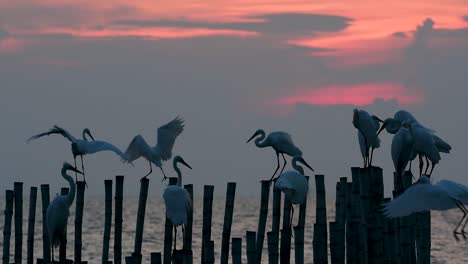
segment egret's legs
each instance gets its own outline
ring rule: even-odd
[[[76,159],[76,155],[74,158],[74,164],[75,168],[77,168]],[[79,181],[77,179],[77,174],[78,174],[75,170],[75,182]]]
[[[174,226],[174,245],[173,250],[176,251],[176,247],[177,233],[177,228],[175,224]]]
[[[163,174],[163,180],[161,181],[165,181],[168,177],[166,177],[166,176],[162,167],[162,165],[160,168]]]
[[[422,176],[422,171],[424,164],[421,154],[418,154],[419,158],[419,168],[420,176]]]
[[[466,209],[459,201],[455,201],[456,204],[459,209],[463,212],[463,216],[461,220],[459,222],[455,228],[453,232],[454,236],[454,237],[457,241],[459,240],[457,236],[457,234],[462,234],[466,240],[466,237],[463,232],[457,232],[457,230],[462,223],[463,221],[467,215]]]
[[[150,170],[145,176],[140,179],[140,181],[144,178],[148,178],[146,177],[152,173],[152,165],[151,161],[149,161],[150,169]]]
[[[432,174],[434,168],[436,164],[432,162],[431,163],[431,169],[428,176],[429,176],[429,179]]]
[[[54,263],[54,246],[52,242],[51,249],[52,253],[51,251],[52,255],[51,253],[52,256],[52,263]]]
[[[82,170],[84,182],[86,187],[88,188],[88,186],[85,178],[85,174],[83,161],[83,157],[84,156],[80,155],[82,167]]]
[[[429,168],[429,160],[427,156],[425,156],[426,164],[427,164],[424,174],[426,174],[427,176],[427,172]]]
[[[287,163],[286,158],[285,159],[284,153],[281,153],[283,160],[284,164],[283,162],[283,166],[279,174],[280,176],[284,170],[285,167]]]
[[[466,235],[465,237],[466,232],[464,230],[468,222],[468,217],[465,217],[465,223],[464,223],[462,228],[461,231],[464,238],[466,239]],[[462,207],[466,210],[464,211],[468,213],[468,211],[466,207],[465,208],[464,204],[460,204],[462,205]]]
[[[373,158],[374,147],[371,148],[370,161],[368,166],[371,167],[372,166],[372,162]]]
[[[277,162],[277,166],[271,178],[270,177],[270,182],[271,182],[276,174],[276,173],[278,170],[280,165],[279,162],[279,154],[280,153],[276,152]]]

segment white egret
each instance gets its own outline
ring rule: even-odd
[[[162,167],[162,161],[169,160],[172,156],[172,150],[176,139],[182,132],[184,128],[183,120],[178,116],[171,121],[164,125],[158,128],[157,135],[157,144],[153,147],[149,146],[145,139],[140,135],[135,136],[124,153],[128,156],[128,162],[132,162],[140,157],[144,157],[149,162],[150,170],[142,179],[145,178],[152,173],[152,163],[153,163],[160,168],[163,174],[163,180],[167,179],[167,178]]]
[[[354,126],[358,131],[358,137],[361,153],[364,160],[364,167],[370,167],[372,164],[373,150],[380,147],[380,140],[378,137],[377,131],[379,130],[380,122],[384,122],[381,119],[374,115],[371,116],[369,113],[364,110],[353,109],[353,120],[352,122]],[[369,148],[371,150],[369,153]]]
[[[40,138],[44,136],[48,136],[54,134],[60,134],[71,142],[71,150],[73,155],[75,166],[76,168],[76,157],[80,155],[81,161],[82,169],[84,180],[86,183],[84,171],[83,155],[91,154],[102,151],[111,151],[115,153],[119,156],[124,160],[127,160],[127,156],[118,148],[112,144],[108,142],[104,141],[100,141],[94,140],[94,138],[90,133],[89,129],[85,128],[82,133],[83,139],[78,139],[73,136],[65,129],[55,125],[53,128],[46,132],[35,135],[28,139],[27,142]],[[85,135],[89,135],[92,141],[88,141]]]
[[[410,133],[414,141],[413,150],[415,152],[418,154],[420,163],[420,177],[422,174],[422,166],[423,162],[422,158],[423,156],[431,162],[431,169],[428,175],[430,177],[436,164],[440,161],[441,157],[438,149],[435,142],[432,132],[421,126],[417,123],[413,122],[409,123],[407,121],[403,121],[403,126],[408,127]],[[426,175],[429,165],[428,163],[425,172]]]
[[[66,162],[64,162],[62,167],[61,174],[63,178],[68,181],[69,185],[69,193],[66,195],[57,195],[54,199],[49,205],[47,209],[46,218],[47,229],[50,241],[52,252],[52,262],[54,258],[54,247],[57,247],[66,240],[66,228],[69,215],[69,208],[73,203],[75,195],[75,184],[72,177],[66,174],[69,170],[82,174],[82,173],[70,164]]]
[[[400,176],[400,184],[404,183],[402,177],[406,167],[410,161],[414,159],[416,155],[414,148],[414,139],[405,122],[405,126],[398,130],[398,131],[393,138],[391,146],[391,154],[396,173],[399,178]],[[402,185],[399,186],[402,188]]]
[[[311,170],[314,171],[312,167],[300,156],[297,156],[292,159],[292,166],[296,171],[288,171],[283,173],[277,178],[273,188],[279,189],[288,197],[293,205],[298,204],[304,203],[307,197],[309,187],[308,186],[308,182],[304,174],[304,169],[296,163],[300,162],[301,163]],[[290,223],[292,223],[293,216],[294,212],[294,207],[291,207],[292,211],[291,214]]]
[[[176,172],[178,176],[176,185],[170,185],[166,187],[164,191],[163,196],[165,202],[166,210],[166,214],[167,218],[171,221],[174,226],[174,251],[176,248],[177,226],[182,226],[182,230],[184,235],[184,227],[187,223],[188,214],[192,209],[192,201],[189,194],[182,186],[182,175],[180,170],[176,164],[180,163],[191,169],[191,166],[186,163],[180,156],[176,156],[173,160],[173,167]]]
[[[384,215],[391,218],[408,216],[413,213],[422,211],[437,210],[442,211],[458,207],[463,213],[463,217],[462,218],[453,231],[454,237],[458,240],[457,234],[461,234],[466,239],[466,233],[464,230],[468,221],[468,211],[465,205],[468,204],[468,187],[449,180],[442,180],[433,185],[429,178],[424,175],[419,178],[417,182],[412,185],[402,194],[395,199],[385,204],[383,209]],[[461,230],[457,229],[462,225]]]
[[[282,168],[280,174],[282,173],[285,167],[287,162],[284,156],[286,154],[292,157],[298,156],[302,156],[302,152],[293,142],[291,135],[287,133],[282,131],[272,132],[267,135],[263,129],[258,129],[251,138],[247,140],[248,144],[251,140],[260,135],[260,137],[255,140],[255,145],[260,148],[271,147],[275,150],[275,152],[277,159],[277,166],[269,182],[271,182],[279,168],[280,164],[279,159],[279,153],[282,156],[284,163]]]

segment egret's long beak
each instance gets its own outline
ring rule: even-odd
[[[300,162],[312,171],[315,172],[315,170],[302,158],[301,157]]]
[[[382,123],[383,123],[385,122],[378,117],[374,115],[375,119]]]
[[[385,129],[388,123],[388,121],[384,121],[380,129],[377,134],[377,136]]]
[[[72,167],[71,169],[70,167],[70,170],[78,173],[83,175],[83,173],[79,170],[76,168]]]
[[[252,136],[248,139],[246,143],[248,143],[254,138],[258,135],[258,133],[254,133],[253,136]]]
[[[182,159],[181,161],[180,159],[180,163],[181,163],[190,169],[192,169],[192,167],[188,164]]]
[[[93,141],[95,141],[94,137],[92,136],[91,132],[88,132],[88,134]]]

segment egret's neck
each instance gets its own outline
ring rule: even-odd
[[[265,134],[264,130],[260,130],[259,132],[260,138],[259,136],[256,140],[255,138],[255,145],[260,148],[263,148],[269,146],[269,144],[265,141],[264,140],[266,136],[266,132]],[[264,142],[261,142],[262,141]]]
[[[182,185],[182,175],[180,170],[177,165],[177,161],[175,164],[174,162],[174,169],[176,172],[178,176],[177,182],[176,185],[181,187]]]
[[[298,163],[297,164],[298,160],[294,158],[292,162],[292,167],[301,174],[304,175],[304,170]]]
[[[66,198],[68,206],[69,207],[71,206],[74,200],[76,189],[74,181],[72,177],[68,175],[67,175],[65,170],[62,170],[62,175],[69,183],[69,192],[66,196]]]

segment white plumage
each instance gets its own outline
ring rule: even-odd
[[[358,131],[358,138],[361,154],[363,158],[364,162],[364,167],[371,166],[372,162],[373,150],[380,147],[380,140],[377,133],[378,132],[381,120],[377,116],[373,115],[372,116],[364,110],[353,109],[353,120],[352,122],[354,126]]]
[[[298,156],[302,156],[302,152],[293,142],[291,135],[285,132],[281,131],[271,132],[266,136],[265,130],[259,129],[253,134],[253,136],[247,140],[247,144],[249,142],[254,138],[260,135],[260,137],[255,140],[255,145],[260,148],[271,147],[275,150],[275,152],[277,159],[277,166],[270,180],[271,181],[274,177],[279,168],[280,164],[279,159],[279,154],[281,154],[284,162],[280,174],[282,173],[287,163],[284,154],[286,154],[292,157]]]
[[[176,156],[173,160],[173,166],[175,171],[177,172],[178,178],[176,185],[171,185],[166,187],[163,194],[163,198],[165,203],[166,211],[166,216],[171,222],[174,226],[174,250],[176,247],[176,242],[177,226],[185,226],[187,222],[188,213],[192,210],[192,201],[189,194],[182,186],[182,175],[180,170],[176,164],[181,163],[191,169],[191,168],[180,156]]]
[[[147,177],[148,175],[152,173],[152,163],[161,169],[164,177],[163,180],[167,178],[162,167],[162,161],[169,160],[172,156],[172,150],[176,139],[182,132],[184,128],[183,120],[179,117],[177,117],[165,125],[158,128],[157,135],[157,144],[153,147],[150,146],[141,135],[135,136],[124,153],[128,156],[128,162],[132,162],[140,157],[144,157],[149,162],[150,170],[143,178]]]
[[[413,160],[417,153],[414,150],[414,140],[412,135],[408,129],[403,127],[396,133],[392,140],[391,149],[391,154],[395,170],[397,174],[401,177],[406,167],[411,160]]]
[[[76,157],[80,156],[81,159],[83,175],[84,175],[83,155],[92,154],[103,151],[111,151],[120,156],[122,160],[127,160],[127,156],[118,148],[112,144],[108,142],[104,141],[96,141],[89,130],[90,129],[85,128],[82,133],[83,139],[77,139],[70,133],[65,129],[55,125],[53,128],[46,132],[35,135],[28,139],[27,142],[40,138],[44,136],[48,136],[54,134],[60,134],[71,142],[71,148],[74,159],[75,167],[76,165]],[[86,137],[88,134],[92,140],[90,142]]]
[[[385,216],[393,218],[407,216],[413,213],[431,210],[446,210],[458,207],[464,214],[463,218],[459,222],[454,231],[454,235],[459,234],[465,235],[464,229],[468,221],[468,217],[466,217],[467,210],[464,205],[468,203],[468,187],[449,180],[442,180],[434,184],[431,183],[429,178],[423,175],[416,183],[412,185],[402,194],[395,199],[385,204],[383,211]],[[456,231],[465,218],[466,220],[461,229],[461,233]]]
[[[57,195],[52,201],[49,205],[47,209],[46,218],[47,229],[52,250],[52,260],[54,257],[54,247],[58,247],[62,243],[65,241],[66,237],[66,228],[69,215],[69,208],[72,204],[74,200],[76,190],[75,189],[75,184],[72,177],[66,174],[67,170],[71,170],[81,174],[77,169],[68,163],[65,162],[62,167],[61,173],[62,177],[66,179],[69,183],[69,193],[66,195]]]

